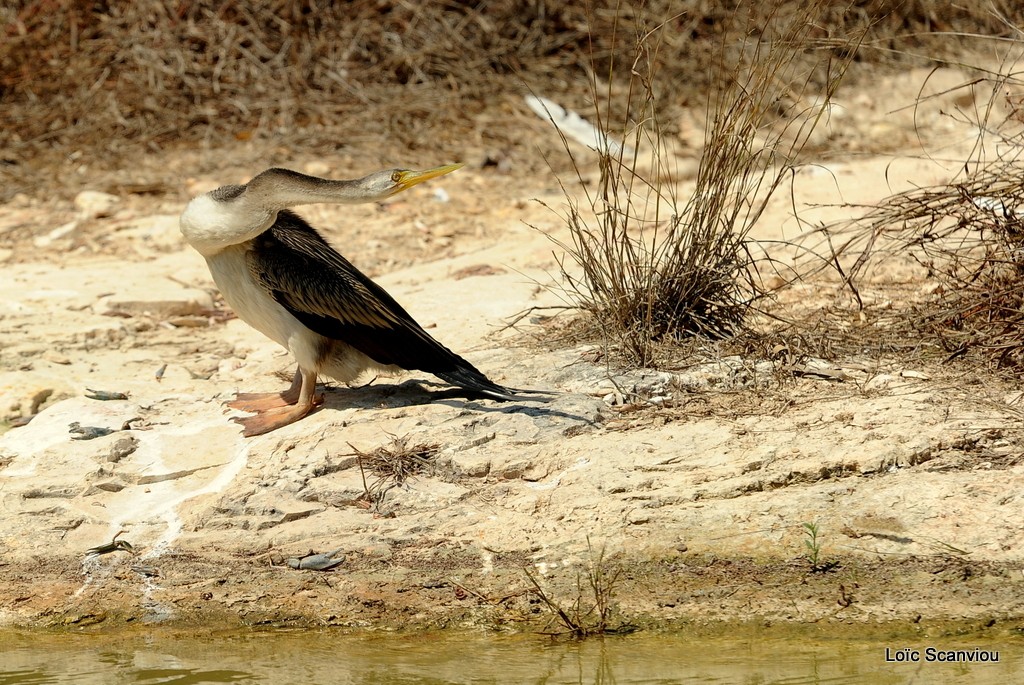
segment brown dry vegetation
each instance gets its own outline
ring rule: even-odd
[[[464,157],[467,141],[486,150],[535,149],[507,119],[522,107],[513,96],[534,89],[584,111],[589,94],[588,74],[607,75],[612,63],[629,64],[634,42],[622,36],[665,23],[658,87],[672,94],[670,107],[703,102],[719,43],[742,45],[736,38],[772,11],[784,18],[802,11],[802,3],[685,2],[596,0],[584,3],[556,3],[543,0],[457,1],[416,3],[376,0],[320,4],[298,0],[86,3],[63,0],[20,0],[0,8],[0,161],[1,201],[19,192],[71,193],[84,182],[80,168],[88,162],[90,174],[131,166],[132,181],[163,181],[159,165],[140,164],[139,159],[176,147],[238,149],[240,140],[252,142],[265,157],[292,145],[306,151],[344,151],[415,163],[421,158]],[[859,59],[872,63],[913,62],[956,56],[958,40],[947,34],[1010,35],[1022,12],[1017,2],[957,6],[925,0],[898,5],[871,0],[830,6],[814,39],[827,48],[835,37],[872,27]]]
[[[770,292],[761,285],[749,233],[791,175],[828,107],[863,39],[863,32],[829,41],[828,50],[814,50],[820,17],[828,16],[829,2],[807,2],[802,15],[770,14],[744,32],[735,45],[721,46],[715,64],[719,85],[709,90],[704,139],[692,189],[681,199],[673,182],[678,167],[662,104],[664,97],[657,85],[663,28],[639,36],[630,68],[611,72],[606,94],[594,79],[595,112],[614,138],[622,137],[635,151],[626,152],[622,146],[603,146],[597,190],[589,191],[584,162],[574,168],[588,208],[582,212],[570,192],[564,219],[570,230],[573,244],[560,244],[567,256],[559,265],[569,299],[578,304],[601,331],[608,347],[636,366],[655,366],[659,343],[697,336],[713,339],[730,338],[745,329],[752,306]],[[627,118],[620,125],[607,119],[616,102],[611,87],[618,80],[628,80]],[[566,142],[567,157],[577,159]]]
[[[895,347],[915,346],[922,340],[930,341],[949,362],[980,350],[978,357],[1019,374],[1024,368],[1024,335],[1019,331],[1024,320],[1024,298],[1021,294],[1024,257],[1021,250],[1024,231],[1024,118],[1021,107],[1024,73],[1019,66],[1020,46],[1014,48],[996,73],[981,75],[957,88],[976,105],[948,115],[970,125],[976,132],[972,150],[952,179],[940,185],[915,188],[894,194],[869,207],[850,207],[851,217],[811,232],[808,237],[811,241],[824,237],[827,249],[817,254],[838,274],[861,311],[871,310],[859,292],[889,261],[912,260],[924,268],[932,282],[926,299],[908,302],[888,312],[869,311],[860,332],[848,329],[846,339],[863,346],[866,335]]]

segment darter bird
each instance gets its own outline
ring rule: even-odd
[[[389,294],[340,255],[316,230],[288,208],[312,203],[358,203],[378,201],[462,167],[457,163],[423,171],[383,170],[355,180],[328,180],[277,167],[262,172],[245,185],[226,185],[190,200],[180,219],[182,236],[205,258],[215,283],[238,317],[290,351],[299,365],[290,388],[280,393],[240,393],[227,405],[256,415],[234,420],[242,424],[245,437],[263,434],[299,420],[324,401],[315,391],[318,374],[349,383],[368,370],[391,372],[401,369],[426,371],[460,388],[499,400],[538,399],[494,383],[471,364],[432,338]]]

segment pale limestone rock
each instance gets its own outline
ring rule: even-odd
[[[76,220],[61,225],[44,235],[36,237],[32,243],[38,248],[45,248],[49,247],[55,243],[69,238],[78,228],[78,221]]]
[[[325,162],[317,160],[305,163],[303,166],[304,173],[315,176],[322,177],[328,176],[330,172],[330,166]]]
[[[179,229],[180,219],[178,214],[158,214],[134,218],[117,233],[118,238],[127,238],[139,247],[148,248],[158,252],[168,252],[182,249],[186,245]]]
[[[150,282],[144,289],[137,289],[133,292],[120,293],[102,298],[94,309],[101,314],[132,317],[139,316],[146,316],[162,320],[183,316],[201,315],[213,309],[212,295],[200,289],[184,288],[172,283]]]
[[[77,194],[74,200],[74,204],[82,219],[95,219],[110,216],[120,201],[119,197],[105,192],[85,190]]]

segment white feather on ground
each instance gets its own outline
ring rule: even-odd
[[[548,120],[567,137],[594,150],[612,155],[621,155],[632,158],[636,152],[630,147],[622,144],[610,138],[606,134],[575,112],[564,108],[549,99],[540,96],[526,95],[524,99],[527,105],[540,117]]]
[[[971,202],[978,208],[992,213],[1003,218],[1024,218],[1024,208],[1007,206],[1000,198],[983,196],[981,197],[972,197]]]

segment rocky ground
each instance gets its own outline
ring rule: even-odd
[[[327,387],[325,406],[305,420],[265,436],[245,440],[222,403],[236,392],[285,388],[293,369],[285,352],[232,316],[218,295],[203,261],[179,237],[176,218],[188,196],[260,171],[227,168],[190,178],[185,156],[166,160],[170,189],[162,194],[88,193],[71,204],[20,196],[0,208],[0,409],[0,624],[39,626],[185,621],[286,625],[545,627],[553,615],[537,588],[564,607],[594,599],[588,573],[604,572],[598,595],[612,602],[611,626],[748,621],[1001,629],[1024,628],[1024,465],[1014,383],[965,366],[874,355],[811,361],[813,368],[787,369],[784,361],[723,355],[710,348],[674,371],[610,371],[592,345],[552,345],[533,314],[506,328],[521,311],[561,303],[547,285],[558,267],[547,233],[565,239],[564,222],[534,199],[556,207],[564,200],[555,180],[473,165],[380,205],[306,208],[302,213],[401,302],[434,335],[501,384],[559,391],[550,404],[466,400],[425,374],[373,379],[356,388]],[[823,203],[871,202],[901,188],[943,181],[959,169],[914,149],[922,135],[949,160],[969,150],[973,134],[946,115],[963,94],[951,93],[911,113],[893,106],[916,96],[925,72],[905,74],[879,90],[849,95],[823,143],[822,165],[800,172],[797,203],[820,220],[852,211]],[[763,237],[795,236],[789,196],[779,198],[758,229]],[[925,272],[897,269],[874,279],[898,294],[928,292]],[[352,176],[368,171],[341,160],[296,157],[290,166],[323,175]],[[287,560],[332,551],[341,563],[328,571],[294,569]],[[833,287],[809,282],[786,296],[805,305],[834,297]],[[965,79],[951,71],[932,78],[936,92]],[[399,481],[378,471],[389,462],[415,471]],[[102,555],[86,551],[115,540],[131,545]]]

